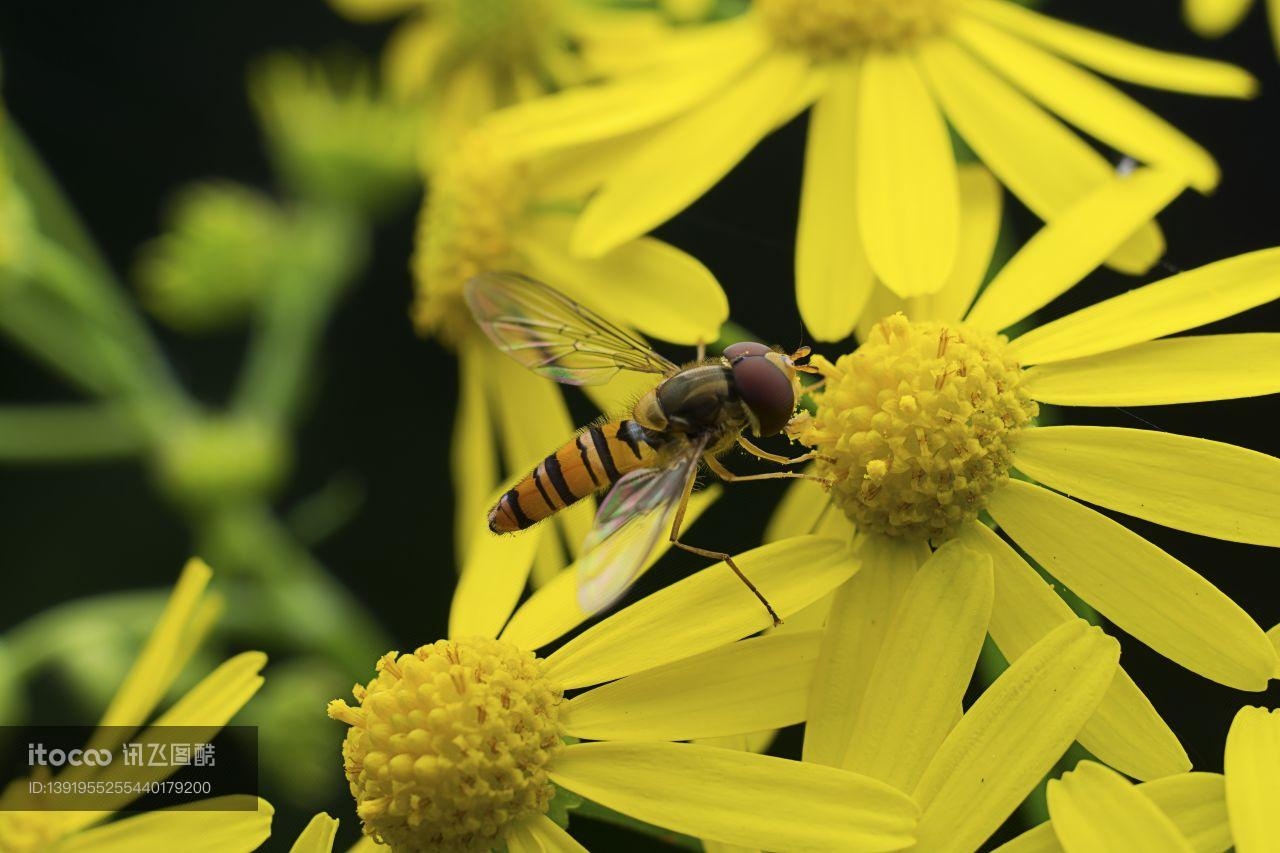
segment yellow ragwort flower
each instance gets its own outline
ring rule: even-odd
[[[460,580],[450,617],[449,639],[380,659],[374,680],[354,689],[355,704],[334,700],[329,715],[350,725],[343,748],[346,773],[366,833],[401,851],[551,850],[582,850],[547,813],[557,787],[653,825],[726,843],[785,850],[834,851],[896,850],[912,842],[917,810],[909,797],[883,783],[843,770],[681,741],[777,728],[803,719],[805,691],[820,640],[816,631],[740,640],[770,625],[756,599],[723,564],[714,565],[603,620],[542,658],[535,651],[576,629],[586,617],[577,603],[573,568],[558,575],[511,614],[528,578],[528,546],[494,538],[488,560],[472,562]],[[841,540],[810,537],[781,546],[765,546],[735,558],[785,618],[824,596],[858,570]]]
[[[646,237],[631,240],[598,259],[574,259],[567,247],[583,191],[578,185],[578,163],[554,157],[516,166],[498,155],[489,136],[479,131],[468,134],[431,182],[420,219],[413,265],[417,287],[413,315],[416,327],[456,350],[460,361],[461,393],[454,433],[454,484],[458,495],[457,544],[464,555],[475,520],[485,518],[490,494],[503,477],[493,450],[496,432],[506,473],[524,472],[573,435],[574,429],[560,388],[497,351],[474,323],[461,296],[467,279],[484,271],[515,270],[547,282],[576,301],[639,332],[683,345],[715,340],[728,314],[727,300],[712,274],[697,260],[666,243]],[[597,403],[607,409],[633,399],[645,377],[625,374],[592,394]],[[556,514],[574,548],[582,542],[591,523],[592,500]],[[552,569],[563,563],[562,557],[550,556]]]
[[[1016,660],[1041,636],[1074,614],[1010,542],[1121,629],[1190,671],[1241,690],[1264,690],[1280,664],[1275,646],[1245,611],[1194,570],[1084,502],[1182,530],[1235,542],[1280,546],[1280,459],[1230,445],[1160,431],[1088,426],[1037,426],[1038,402],[1075,406],[1139,406],[1227,399],[1280,392],[1280,334],[1207,335],[1165,338],[1280,297],[1280,249],[1265,250],[1222,261],[1136,289],[1008,338],[1008,330],[1073,286],[1179,189],[1180,177],[1148,169],[1112,181],[1039,233],[1005,265],[976,300],[999,220],[999,187],[976,166],[962,173],[965,201],[986,224],[959,253],[964,262],[940,294],[904,301],[882,288],[871,299],[879,320],[865,323],[863,347],[833,362],[814,357],[827,382],[816,397],[817,413],[797,426],[796,437],[822,455],[814,471],[833,482],[829,494],[803,481],[790,495],[771,537],[820,528],[827,533],[856,526],[863,569],[836,597],[830,609],[820,672],[883,642],[885,621],[932,548],[957,539],[993,566],[996,595],[986,628],[1007,659]],[[1091,753],[1132,777],[1149,779],[1185,771],[1191,766],[1177,739],[1123,670],[1078,739]],[[836,677],[837,669],[815,683],[805,753],[831,763],[842,741],[839,723],[857,683]],[[943,607],[972,607],[972,590],[961,584],[948,589]],[[1010,541],[982,522],[985,511]],[[933,662],[922,658],[903,667],[930,668]]]
[[[1184,0],[1183,13],[1188,25],[1199,34],[1207,38],[1219,38],[1237,27],[1246,16],[1254,5],[1254,0]],[[1267,0],[1266,5],[1273,38],[1277,52],[1280,52],[1280,0]]]
[[[153,631],[101,719],[92,747],[114,750],[124,742],[123,731],[139,729],[136,740],[146,741],[152,726],[196,726],[217,731],[231,719],[257,691],[264,680],[259,674],[267,659],[259,652],[245,652],[228,660],[194,686],[168,710],[151,719],[154,712],[197,650],[221,609],[221,601],[205,592],[212,573],[202,561],[192,560],[186,565]],[[65,811],[21,810],[30,796],[26,778],[13,781],[0,796],[0,851],[7,853],[68,850],[172,850],[253,851],[269,836],[273,809],[265,800],[256,799],[256,809],[243,809],[237,794],[201,801],[198,811],[187,807],[170,808],[107,822],[139,795],[135,794],[103,795],[101,811]],[[111,766],[70,768],[56,779],[110,784],[137,780],[137,771]],[[166,778],[173,769],[165,768],[155,781]]]
[[[640,62],[646,46],[654,42],[666,27],[660,15],[650,10],[613,8],[585,0],[329,0],[336,9],[353,20],[374,21],[405,15],[409,17],[393,34],[383,55],[383,77],[394,96],[424,104],[422,163],[429,172],[446,156],[458,138],[483,116],[500,107],[606,75]]]
[[[1280,832],[1277,792],[1280,788],[1280,711],[1248,706],[1237,713],[1226,740],[1223,773],[1185,773],[1135,786],[1109,769],[1088,760],[1048,785],[1049,820],[998,848],[998,853],[1091,853],[1102,850],[1166,853],[1236,850],[1240,853],[1265,853],[1276,850]]]
[[[1162,119],[1086,70],[1086,66],[1123,81],[1205,95],[1248,98],[1257,88],[1249,74],[1229,65],[1151,50],[1046,17],[1009,0],[757,0],[744,16],[671,37],[660,58],[637,74],[518,106],[495,116],[495,125],[524,155],[579,146],[594,149],[607,166],[595,175],[599,191],[585,209],[571,243],[575,251],[591,257],[652,228],[682,210],[726,174],[761,138],[812,105],[796,254],[797,300],[810,331],[821,340],[840,340],[851,331],[877,279],[905,298],[939,291],[957,262],[964,220],[949,125],[1029,208],[1046,221],[1060,216],[1114,173],[1111,164],[1059,118],[1127,156],[1171,169],[1200,191],[1213,190],[1220,176],[1211,155]],[[1163,240],[1155,223],[1147,223],[1108,260],[1125,271],[1144,272],[1163,254]]]

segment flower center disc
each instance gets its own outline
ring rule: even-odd
[[[356,708],[338,699],[330,704],[329,715],[351,725],[342,748],[346,773],[366,834],[398,851],[438,851],[442,853],[472,853],[500,846],[505,829],[525,817],[547,812],[554,790],[545,768],[562,745],[558,716],[563,690],[543,676],[543,663],[532,654],[500,640],[468,638],[425,645],[411,654],[388,653],[377,663],[378,676],[365,687],[355,687]]]
[[[768,28],[780,44],[786,47],[805,50],[818,59],[839,58],[854,50],[868,47],[899,48],[944,30],[955,5],[955,0],[757,0],[756,7]]]
[[[1039,411],[1022,386],[1019,365],[1006,354],[1006,339],[952,324],[933,322],[911,323],[900,313],[881,320],[859,349],[832,364],[817,356],[814,360],[826,378],[826,387],[816,396],[817,414],[800,425],[795,437],[821,454],[817,474],[833,480],[832,498],[861,529],[904,538],[946,540],[984,508],[991,493],[1008,480],[1016,438]]]

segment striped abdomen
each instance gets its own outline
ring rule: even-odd
[[[529,527],[574,502],[610,485],[632,469],[653,465],[658,454],[649,443],[644,429],[634,421],[622,420],[592,426],[543,460],[532,472],[502,496],[489,513],[489,528],[496,533],[511,532]]]

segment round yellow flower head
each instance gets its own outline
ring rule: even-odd
[[[328,715],[351,725],[342,748],[346,773],[366,834],[398,851],[438,851],[442,853],[469,853],[499,846],[506,830],[520,819],[547,812],[554,792],[545,767],[563,745],[559,714],[563,689],[545,677],[542,660],[502,640],[474,637],[426,644],[410,654],[387,653],[377,664],[378,676],[365,687],[355,686],[356,708],[339,699],[329,704]]]
[[[881,320],[861,347],[832,364],[819,356],[812,360],[826,378],[826,386],[816,395],[817,415],[799,420],[793,436],[819,452],[818,475],[831,480],[833,499],[859,528],[896,537],[935,540],[950,538],[962,523],[977,516],[994,490],[1007,481],[1017,438],[1039,409],[1022,386],[1019,364],[1006,354],[1006,337],[974,331],[960,324],[912,323],[901,312]]]
[[[417,242],[413,264],[418,289],[412,315],[419,330],[453,344],[473,323],[462,299],[462,286],[469,278],[483,271],[511,267],[513,254],[512,227],[528,203],[530,189],[525,167],[500,160],[484,134],[469,134],[433,180],[419,221]]]
[[[939,33],[945,29],[956,4],[955,0],[757,0],[756,6],[767,27],[782,46],[806,51],[817,58],[827,59],[841,57],[854,50],[869,47],[893,48],[907,45],[921,38]]]

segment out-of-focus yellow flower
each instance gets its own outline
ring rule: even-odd
[[[969,233],[957,272],[937,295],[903,301],[882,287],[873,295],[862,348],[833,362],[814,357],[826,380],[813,417],[800,424],[795,435],[822,455],[813,471],[833,482],[830,495],[804,481],[792,492],[771,535],[856,523],[863,570],[837,595],[828,615],[820,672],[881,643],[883,622],[934,547],[956,538],[973,550],[964,553],[993,566],[996,594],[987,629],[1008,660],[1015,661],[1040,637],[1074,614],[1015,549],[1015,545],[1122,630],[1189,670],[1242,690],[1264,690],[1280,664],[1274,645],[1246,612],[1195,571],[1082,501],[1186,531],[1231,541],[1280,546],[1280,460],[1244,448],[1165,432],[1103,427],[1035,425],[1038,402],[1077,406],[1156,405],[1242,397],[1280,392],[1280,334],[1189,336],[1163,339],[1280,297],[1280,249],[1243,255],[1147,285],[1009,338],[1004,333],[1077,283],[1179,190],[1181,177],[1147,169],[1112,181],[1037,234],[1000,272],[976,300],[999,218],[997,185],[976,166],[962,171],[963,204],[985,210],[983,233]],[[1147,780],[1184,771],[1190,764],[1175,735],[1123,670],[1078,738],[1095,756],[1131,776]],[[842,738],[838,724],[857,685],[837,669],[814,682],[805,753],[830,762]],[[985,510],[1013,545],[978,518]],[[958,586],[951,593],[962,602],[971,593]]]
[[[205,593],[212,573],[202,561],[188,562],[146,644],[100,721],[90,748],[117,749],[124,741],[121,731],[140,730],[135,737],[144,742],[154,726],[195,726],[215,732],[225,725],[258,690],[264,680],[259,674],[267,659],[260,652],[246,652],[229,659],[199,682],[167,711],[150,718],[205,637],[221,609],[221,600]],[[176,807],[106,822],[139,795],[135,794],[103,795],[101,810],[65,812],[21,810],[30,796],[26,778],[13,781],[0,797],[0,850],[15,853],[38,851],[114,849],[124,850],[250,851],[256,849],[269,835],[273,809],[265,800],[256,800],[256,810],[243,810],[236,794],[202,801],[194,807]],[[56,779],[107,783],[128,781],[130,771],[111,765],[71,768]]]
[[[454,596],[448,638],[406,654],[389,653],[379,660],[374,681],[354,689],[355,705],[335,699],[328,713],[350,726],[343,749],[346,772],[366,833],[401,850],[474,851],[506,844],[512,850],[582,850],[548,814],[558,787],[653,825],[729,843],[784,849],[860,851],[900,849],[912,841],[916,810],[908,796],[858,774],[728,749],[674,742],[771,728],[799,721],[818,636],[812,631],[738,641],[770,624],[756,600],[723,564],[715,565],[632,605],[581,633],[544,658],[534,652],[574,630],[587,618],[576,601],[576,571],[567,569],[511,613],[527,582],[529,546],[509,539],[492,539],[488,559],[470,563]],[[819,599],[858,569],[839,540],[813,538],[749,551],[735,559],[784,617]]]
[[[1184,0],[1183,12],[1188,25],[1200,35],[1209,38],[1219,38],[1237,27],[1255,4],[1253,0]],[[1280,54],[1280,0],[1267,0],[1266,5],[1276,50]]]
[[[324,813],[317,813],[300,834],[290,849],[290,853],[331,853],[339,821]],[[360,841],[348,848],[347,853],[375,853],[386,848],[376,842],[369,836],[363,836]]]
[[[656,40],[666,25],[653,10],[618,8],[580,0],[329,0],[336,9],[353,20],[374,21],[407,14],[408,18],[393,34],[383,55],[383,76],[395,97],[425,106],[422,161],[428,172],[434,169],[460,136],[483,116],[497,108],[583,82],[641,62],[645,48]]]
[[[458,544],[463,554],[477,519],[485,518],[490,494],[503,477],[493,451],[496,433],[506,471],[524,473],[575,433],[560,388],[499,353],[474,323],[462,298],[462,287],[469,278],[484,271],[515,270],[545,281],[576,301],[645,334],[683,345],[715,340],[728,314],[727,300],[712,274],[697,260],[666,243],[648,237],[635,238],[598,259],[574,259],[567,247],[582,193],[577,184],[579,164],[554,158],[518,165],[500,157],[483,129],[466,136],[432,181],[420,219],[413,264],[417,286],[413,314],[417,327],[455,349],[460,360],[461,394],[454,434],[454,481],[457,494]],[[590,500],[555,515],[573,548],[582,542],[590,523]],[[633,398],[637,380],[633,374],[604,386],[593,398],[607,410]]]
[[[250,74],[250,93],[278,170],[294,190],[306,198],[376,213],[401,202],[418,187],[417,153],[420,119],[419,111],[380,94],[368,69],[356,61],[337,59],[326,62],[280,53],[261,62]]]
[[[1176,172],[1205,193],[1219,182],[1218,167],[1206,151],[1146,108],[1095,76],[1085,66],[1128,82],[1212,96],[1250,97],[1257,85],[1247,73],[1230,65],[1154,51],[1043,16],[1009,0],[757,0],[745,16],[674,35],[649,68],[601,85],[517,106],[496,117],[495,126],[522,155],[582,146],[598,150],[597,192],[573,233],[573,251],[592,257],[652,228],[682,210],[725,175],[761,138],[812,105],[797,241],[797,300],[810,331],[821,340],[842,340],[852,329],[877,280],[904,298],[938,292],[956,266],[964,223],[949,124],[1011,191],[1044,220],[1053,220],[1111,177],[1114,167],[1059,118],[1123,153]],[[1146,271],[1164,251],[1156,224],[1148,223],[1109,260],[1128,272]]]

